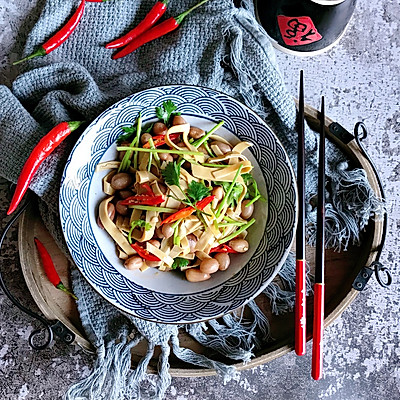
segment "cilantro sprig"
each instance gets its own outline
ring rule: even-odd
[[[162,106],[158,107],[156,107],[156,116],[164,122],[168,127],[172,124],[172,120],[174,116],[180,115],[182,113],[175,111],[177,110],[177,106],[171,101],[173,100],[167,100],[162,103]]]
[[[227,204],[230,206],[234,206],[236,202],[237,205],[237,203],[239,198],[242,193],[243,189],[243,186],[238,183],[235,183],[227,200]],[[225,193],[227,193],[232,183],[228,182],[217,181],[215,184],[222,187],[223,188]]]
[[[174,185],[178,186],[180,189],[180,181],[179,183],[181,165],[178,163],[174,161],[175,162],[169,162],[166,166],[164,170],[162,170],[162,174],[166,183],[171,186]]]
[[[189,265],[189,261],[190,260],[179,257],[176,257],[175,259],[174,257],[174,261],[171,267],[171,269],[175,269],[185,267]]]
[[[246,173],[241,175],[247,187],[247,192],[245,196],[245,199],[251,199],[251,202],[248,203],[247,206],[253,203],[258,200],[265,202],[266,200],[261,194],[259,191],[257,183],[253,176],[249,173]]]
[[[203,213],[205,212],[196,208],[196,202],[200,200],[209,195],[210,189],[206,187],[203,183],[192,181],[189,185],[187,192],[185,193],[181,186],[179,181],[181,166],[179,162],[174,161],[167,164],[164,170],[162,170],[162,174],[165,181],[169,186],[175,185],[177,186],[185,198],[183,199],[177,199]]]
[[[136,125],[132,125],[130,126],[121,127],[121,128],[125,133],[120,135],[117,139],[117,143],[118,145],[124,142],[129,142],[133,140],[136,134],[137,130],[137,129]],[[142,133],[150,133],[153,127],[154,123],[152,123],[145,125],[142,129]]]
[[[191,181],[189,185],[186,193],[188,197],[192,199],[194,203],[195,203],[210,195],[211,189],[206,186],[202,183],[201,182]]]

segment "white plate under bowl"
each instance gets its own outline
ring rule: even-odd
[[[295,179],[289,159],[281,144],[272,131],[259,116],[235,99],[213,90],[199,87],[178,85],[148,89],[125,98],[104,112],[85,130],[69,156],[63,175],[60,192],[60,212],[62,227],[69,250],[78,268],[95,290],[115,306],[132,315],[152,321],[166,323],[191,323],[218,317],[243,305],[262,291],[277,274],[287,255],[294,238],[296,224],[297,202]],[[257,221],[249,230],[248,239],[251,248],[246,253],[232,255],[229,269],[212,274],[211,280],[197,283],[189,283],[179,271],[161,272],[154,268],[150,268],[143,272],[126,270],[116,255],[115,244],[109,235],[96,224],[98,205],[105,196],[102,190],[102,178],[108,171],[95,173],[95,166],[100,162],[117,159],[116,139],[122,132],[121,127],[133,124],[140,110],[144,122],[155,121],[155,108],[168,99],[172,100],[189,123],[207,131],[222,119],[226,122],[217,133],[233,143],[243,140],[253,143],[251,150],[244,153],[254,165],[253,174],[264,197],[268,198],[268,203],[257,202],[253,216]]]

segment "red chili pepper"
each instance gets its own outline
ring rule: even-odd
[[[137,195],[131,196],[121,201],[120,202],[121,205],[127,205],[125,206],[134,205],[147,205],[152,206],[160,204],[164,202],[165,200],[162,195],[154,196],[156,195],[140,194],[142,195]]]
[[[23,167],[17,182],[16,188],[7,213],[9,215],[14,212],[24,195],[34,175],[41,164],[47,157],[70,133],[78,128],[83,123],[80,121],[73,121],[71,122],[62,122],[56,126],[42,138],[32,151]]]
[[[137,49],[143,45],[149,42],[161,37],[174,30],[177,29],[187,15],[195,9],[208,1],[209,0],[203,0],[188,10],[175,17],[172,17],[153,27],[142,34],[136,38],[130,41],[126,47],[118,52],[112,56],[112,59],[118,59],[124,57]]]
[[[155,147],[159,147],[165,144],[166,144],[165,137],[165,135],[157,135],[152,138]],[[170,140],[173,141],[179,138],[181,134],[177,133],[175,134],[173,134],[169,135]],[[150,143],[148,142],[143,145],[143,148],[150,148]]]
[[[218,246],[213,248],[209,251],[209,254],[214,253],[238,253],[233,248],[225,244],[222,244]]]
[[[151,261],[161,261],[159,258],[153,255],[147,250],[142,247],[137,243],[133,243],[135,244],[131,244],[131,247],[137,252],[140,257],[146,260]]]
[[[213,195],[206,197],[205,198],[201,200],[196,203],[196,208],[200,210],[202,210],[209,204],[214,200],[215,196]]]
[[[14,66],[25,61],[33,58],[39,56],[44,56],[59,47],[72,33],[75,29],[82,17],[84,11],[85,1],[86,0],[82,0],[79,6],[75,12],[65,25],[54,35],[47,41],[36,51],[30,55],[20,60],[13,63]]]
[[[162,0],[157,2],[141,22],[134,28],[125,35],[109,43],[105,47],[108,49],[123,47],[146,31],[150,29],[161,17],[165,12],[167,8],[168,0]]]
[[[77,301],[77,297],[73,293],[64,286],[56,270],[53,262],[50,255],[44,245],[36,238],[34,238],[35,243],[46,275],[51,283],[58,289],[65,292],[71,296]]]
[[[160,226],[164,224],[165,223],[171,223],[180,219],[186,218],[192,214],[195,210],[195,208],[189,206],[178,211],[168,217],[161,222]]]
[[[165,223],[171,223],[177,221],[177,220],[185,218],[191,215],[196,209],[190,206],[185,208],[184,208],[171,215],[165,219],[161,222],[160,226],[164,224]],[[212,195],[201,200],[196,203],[196,208],[200,210],[203,210],[206,206],[212,202],[215,197],[216,196]]]
[[[148,183],[144,183],[140,185],[146,190],[146,194],[148,195],[155,196],[155,195],[152,189]]]

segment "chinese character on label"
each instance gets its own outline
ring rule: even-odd
[[[323,38],[317,30],[312,21],[310,17],[306,16],[298,17],[290,17],[279,15],[277,18],[280,32],[284,41],[286,45],[291,46],[297,46],[309,44],[317,41]]]

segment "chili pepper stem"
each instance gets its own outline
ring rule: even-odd
[[[174,18],[177,24],[181,24],[181,23],[186,16],[197,8],[209,1],[210,0],[203,0],[201,1],[189,9]]]
[[[60,282],[57,286],[56,284],[56,288],[68,294],[73,298],[76,300],[78,300],[77,296],[69,290]]]
[[[72,132],[79,128],[82,124],[86,122],[87,121],[70,121],[69,120],[68,125],[71,131]]]
[[[44,56],[47,54],[45,49],[42,47],[39,48],[39,49],[30,55],[22,59],[12,63],[14,64],[12,65],[17,65],[30,59],[32,59],[39,56]]]

